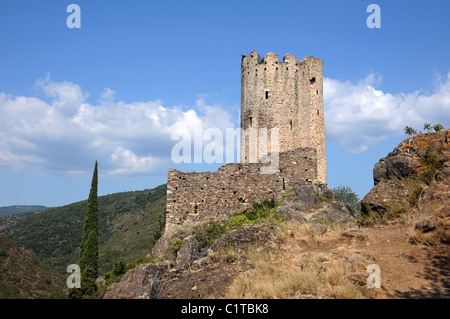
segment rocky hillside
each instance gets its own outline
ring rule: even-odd
[[[337,225],[344,227],[345,239],[349,240],[363,234],[357,230],[346,227],[349,223],[354,223],[354,219],[343,203],[334,200],[331,192],[311,185],[292,189],[286,195],[281,204],[266,208],[255,205],[254,209],[245,213],[237,214],[224,221],[213,221],[200,226],[193,230],[180,229],[171,238],[157,244],[154,250],[161,260],[155,264],[143,264],[125,274],[120,283],[113,284],[105,295],[105,299],[126,298],[154,298],[158,299],[177,298],[229,297],[228,289],[238,277],[255,268],[255,259],[270,252],[275,253],[274,257],[275,261],[279,253],[289,250],[290,245],[286,243],[298,231],[307,236],[321,236]],[[303,229],[295,231],[288,228],[303,225]],[[232,227],[239,219],[245,225]],[[251,217],[260,214],[264,218]],[[300,291],[295,291],[295,295],[301,295]],[[286,259],[279,256],[280,260]],[[178,242],[179,247],[175,248]]]
[[[163,218],[165,210],[166,184],[153,189],[112,194],[99,197],[99,266],[101,274],[111,270],[115,262],[121,260],[129,261],[150,253],[152,245],[152,235],[160,229],[159,221]],[[39,259],[53,267],[62,274],[66,273],[67,265],[77,262],[78,251],[81,240],[82,228],[87,205],[87,201],[79,202],[38,212],[7,216],[0,220],[0,234],[18,246],[33,252]],[[21,218],[12,218],[16,216]]]
[[[293,298],[297,299],[322,298],[450,298],[449,214],[450,200],[450,158],[449,151],[450,131],[431,134],[421,134],[404,141],[392,152],[374,166],[374,187],[362,200],[362,215],[352,216],[342,203],[335,201],[332,192],[314,185],[288,190],[282,202],[272,207],[262,209],[258,204],[252,211],[235,215],[224,221],[213,221],[193,229],[181,229],[158,243],[153,249],[159,259],[156,263],[140,265],[126,273],[120,282],[112,285],[103,298]],[[375,266],[380,270],[379,287],[369,286],[368,279]]]
[[[11,242],[0,236],[0,299],[45,298],[65,298],[65,278],[52,269],[47,265],[43,264],[35,255],[16,246]]]
[[[430,243],[449,242],[450,236],[450,130],[441,132],[416,135],[404,141],[386,157],[381,159],[374,167],[374,187],[364,198],[361,204],[362,212],[366,217],[366,222],[382,221],[387,222],[392,219],[400,218],[414,224],[415,230],[411,240]]]

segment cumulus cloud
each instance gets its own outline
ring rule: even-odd
[[[45,171],[73,176],[82,176],[90,173],[93,161],[97,159],[102,168],[103,176],[122,177],[142,176],[142,174],[161,173],[170,162],[171,149],[176,142],[171,140],[172,131],[180,132],[180,136],[189,135],[201,123],[206,129],[210,124],[224,129],[232,125],[232,115],[219,105],[208,105],[203,99],[188,109],[175,106],[167,107],[159,100],[133,103],[115,102],[115,92],[107,87],[98,99],[98,104],[93,105],[86,102],[88,95],[76,84],[69,82],[53,82],[48,78],[38,81],[36,86],[44,92],[52,101],[47,102],[35,97],[13,96],[0,91],[0,166],[19,170],[30,169],[36,172]]]
[[[400,93],[394,94],[377,89],[383,80],[381,75],[373,73],[355,84],[347,81],[340,81],[328,78],[324,78],[324,100],[327,141],[341,143],[347,151],[355,153],[362,152],[389,136],[403,134],[403,128],[408,125],[421,129],[424,123],[440,123],[447,127],[450,127],[450,72],[445,79],[437,79],[434,92],[430,93],[417,91],[410,93]]]
[[[35,175],[49,172],[71,176],[90,176],[93,160],[98,160],[103,176],[118,177],[132,177],[165,172],[172,161],[171,152],[174,146],[184,138],[193,139],[201,127],[204,134],[202,138],[204,152],[208,151],[211,158],[216,154],[222,155],[231,153],[226,142],[226,128],[239,128],[239,120],[234,112],[220,105],[211,105],[206,102],[206,96],[200,96],[193,106],[165,106],[161,100],[127,103],[116,101],[115,92],[109,88],[105,88],[94,105],[87,102],[88,95],[79,85],[69,82],[52,82],[49,77],[36,83],[36,87],[49,97],[49,102],[36,97],[14,96],[0,91],[0,168],[10,168],[16,170],[31,170]],[[389,136],[402,135],[405,124],[421,128],[425,122],[439,123],[450,127],[450,72],[445,79],[437,79],[435,90],[431,93],[418,91],[410,93],[389,93],[378,89],[382,79],[381,75],[371,74],[357,83],[324,78],[324,93],[327,142],[341,143],[348,152],[362,152]],[[192,162],[201,161],[192,147]],[[235,142],[233,152],[238,153],[240,144]],[[215,152],[211,152],[211,147],[215,148]]]

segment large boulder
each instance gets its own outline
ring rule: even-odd
[[[190,265],[194,260],[198,258],[200,251],[199,243],[198,242],[195,237],[196,236],[191,235],[182,240],[184,241],[183,242],[177,254],[176,262],[177,264],[177,268],[179,269],[186,266]]]
[[[379,160],[379,162],[375,164],[373,171],[374,185],[378,184],[383,179],[401,179],[415,175],[419,172],[421,167],[423,164],[423,160],[427,153],[427,148],[429,147],[435,152],[438,157],[438,161],[444,162],[448,160],[449,150],[448,146],[450,142],[450,130],[435,133],[417,134],[405,140],[401,143],[387,156]]]
[[[418,155],[414,153],[410,153],[402,154],[397,148],[395,153],[395,151],[391,153],[386,157],[379,160],[379,162],[375,164],[373,171],[373,177],[375,185],[379,183],[382,179],[403,178],[408,177],[414,174],[417,170],[420,165],[420,159]]]
[[[427,160],[427,151],[431,149],[437,163],[437,167],[441,167],[434,178],[437,181],[445,180],[450,172],[450,164],[446,163],[450,156],[450,130],[434,133],[418,134],[407,139],[401,143],[387,156],[381,159],[375,165],[373,170],[374,186],[364,198],[361,202],[361,210],[362,214],[367,214],[373,212],[380,214],[384,214],[389,208],[399,204],[404,205],[411,204],[407,201],[410,196],[411,184],[408,184],[408,178],[415,178],[421,175],[426,164]]]
[[[310,218],[310,222],[330,222],[335,224],[348,222],[352,220],[352,216],[350,212],[347,208],[344,203],[338,201],[334,201],[324,206],[326,207],[321,208],[314,214]]]
[[[341,223],[346,222],[352,219],[351,214],[345,205],[341,202],[334,200],[331,191],[319,189],[311,185],[294,187],[276,210],[288,220],[302,221]]]
[[[162,278],[168,271],[168,266],[165,264],[142,264],[130,270],[124,275],[119,283],[113,283],[110,288],[105,294],[103,298],[106,299],[153,299],[157,298]]]
[[[259,244],[264,243],[266,244],[276,239],[274,232],[276,225],[272,223],[259,223],[261,224],[249,225],[245,225],[240,227],[234,228],[216,240],[213,244],[213,249],[218,247],[235,246],[244,246],[250,244]]]
[[[361,202],[361,213],[365,215],[369,214],[371,212],[375,212],[380,214],[384,214],[394,203],[398,203],[403,201],[408,198],[409,188],[408,184],[403,180],[395,180],[381,179],[380,182],[375,185],[363,199]]]
[[[283,200],[281,204],[277,209],[278,212],[289,220],[305,221],[305,214],[313,212],[319,208],[321,203],[316,194],[317,194],[316,190],[311,184],[306,186],[294,187]]]

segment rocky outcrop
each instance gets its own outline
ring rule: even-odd
[[[212,247],[240,246],[240,247],[251,244],[259,244],[263,243],[266,244],[275,239],[277,237],[273,234],[276,228],[276,225],[272,223],[260,223],[262,224],[251,225],[247,225],[233,229],[228,232],[215,241]]]
[[[450,138],[450,130],[446,131],[434,133],[418,134],[407,139],[401,143],[387,156],[379,160],[379,162],[375,164],[373,171],[374,186],[384,179],[402,179],[417,174],[420,170],[423,164],[423,160],[426,155],[427,149],[429,147],[435,151],[439,156],[439,159],[442,163],[448,160],[449,151],[448,146]]]
[[[325,207],[321,208],[308,219],[312,222],[330,222],[334,224],[343,223],[351,221],[352,217],[350,212],[347,208],[344,203],[338,201],[334,201],[326,204]]]
[[[386,157],[379,160],[380,161],[374,165],[373,173],[374,185],[378,184],[382,180],[396,178],[404,178],[413,175],[417,170],[420,166],[420,156],[415,152],[405,152],[402,146],[397,148]]]
[[[158,293],[163,276],[168,274],[169,270],[167,264],[142,264],[129,271],[124,275],[119,283],[113,283],[104,296],[104,299],[154,299],[158,297]]]
[[[229,247],[241,248],[247,245],[256,244],[267,244],[276,239],[275,234],[275,224],[258,224],[256,225],[247,225],[235,228],[222,236],[212,244],[211,248],[201,250],[194,236],[189,236],[184,239],[176,258],[176,268],[170,269],[170,262],[162,262],[155,264],[142,264],[127,272],[118,283],[114,283],[106,293],[103,299],[150,299],[183,298],[194,299],[203,297],[213,291],[217,296],[225,291],[225,287],[230,284],[236,275],[243,270],[249,267],[244,261],[238,263],[229,261],[224,257],[216,257],[221,255],[222,248]]]
[[[423,242],[428,244],[433,243],[450,243],[450,161],[447,161],[438,171],[435,176],[435,180],[430,186],[423,190],[417,204],[414,209],[412,215],[412,221],[416,233],[412,238],[413,243],[417,238],[419,242]]]
[[[195,260],[199,257],[200,251],[199,243],[198,242],[195,237],[195,236],[192,235],[185,238],[177,254],[176,260],[177,268],[180,268],[188,266]]]
[[[361,210],[363,214],[367,214],[372,211],[377,213],[384,214],[392,205],[394,203],[407,198],[409,193],[409,188],[407,183],[403,180],[394,180],[382,179],[375,185],[363,199],[361,203]]]
[[[411,187],[408,183],[408,178],[416,178],[426,169],[428,152],[431,150],[435,159],[436,167],[443,168],[434,176],[437,182],[443,176],[448,176],[450,169],[450,130],[434,133],[418,134],[405,140],[401,143],[390,153],[375,164],[373,171],[374,186],[368,194],[363,199],[361,203],[361,210],[362,214],[368,214],[372,211],[383,215],[393,204],[404,203],[410,195]]]
[[[331,192],[317,188],[313,185],[307,185],[309,186],[294,187],[288,194],[286,198],[282,201],[281,205],[277,208],[278,212],[289,220],[301,221],[341,223],[350,221],[352,218],[351,214],[345,205],[341,202],[334,200]]]

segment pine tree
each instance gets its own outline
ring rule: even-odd
[[[97,290],[97,286],[95,281],[98,276],[98,197],[97,193],[98,179],[98,164],[96,160],[92,179],[90,192],[87,205],[87,209],[84,222],[82,238],[79,254],[79,264],[81,272],[81,286],[82,294],[86,297],[90,296],[93,297]]]

